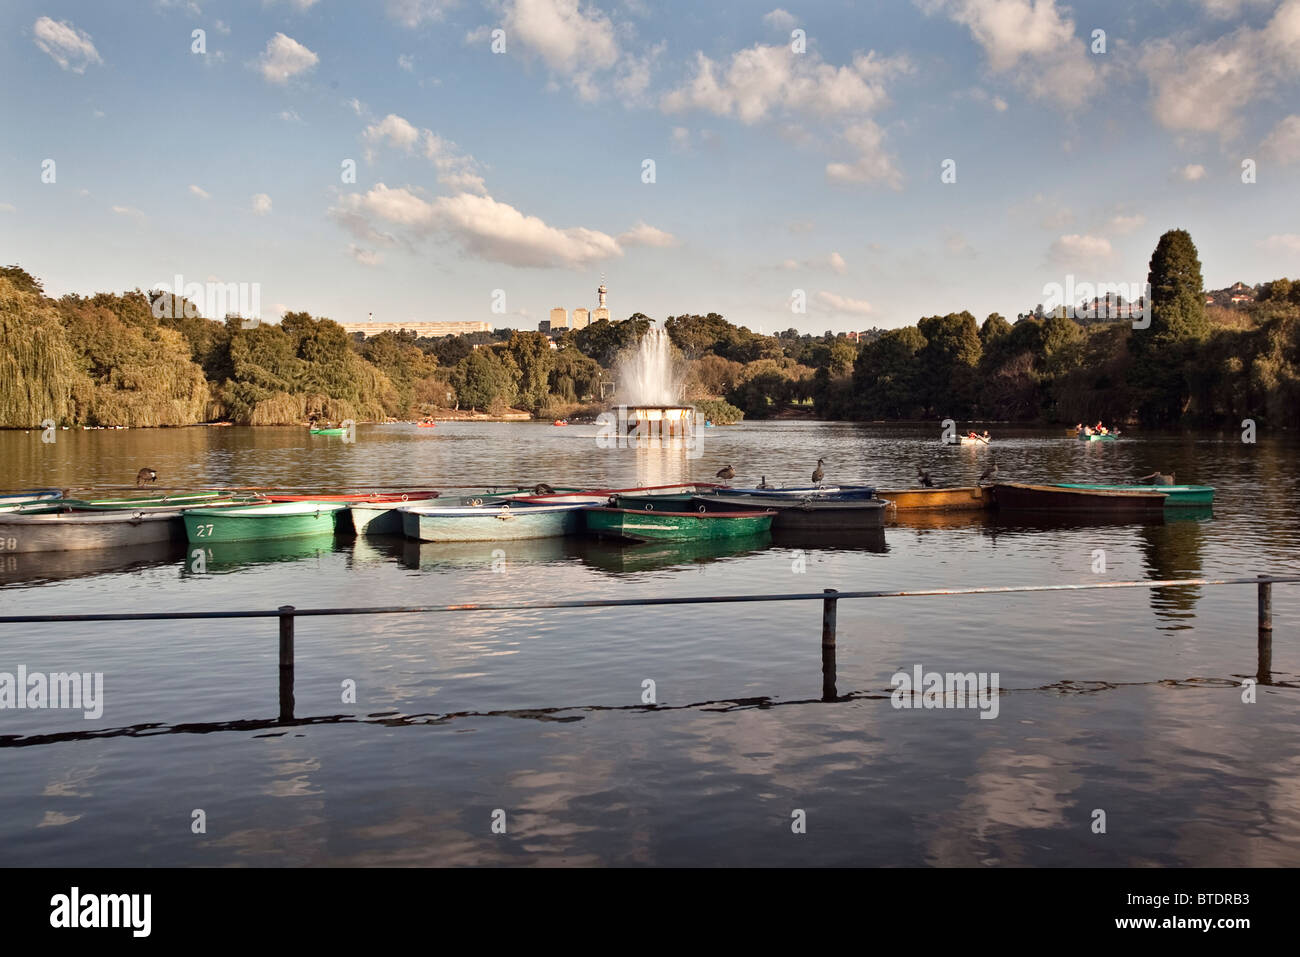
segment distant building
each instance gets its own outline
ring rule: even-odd
[[[591,321],[595,322],[603,319],[609,321],[610,315],[606,302],[607,288],[603,280],[598,288],[598,308],[591,315]]]
[[[349,335],[359,333],[368,338],[384,332],[410,331],[422,338],[433,338],[493,331],[489,322],[453,321],[433,321],[431,322],[383,322],[339,323]]]
[[[538,326],[538,332],[549,334],[552,330],[552,321],[548,319],[539,321]]]
[[[551,329],[561,329],[569,327],[569,316],[567,310],[561,307],[556,307],[550,310],[550,316],[549,323]]]
[[[571,328],[575,330],[579,330],[588,326],[590,321],[590,314],[587,309],[579,307],[573,310],[572,317]]]

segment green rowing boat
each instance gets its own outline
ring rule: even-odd
[[[1205,506],[1213,503],[1215,488],[1210,486],[1194,485],[1174,485],[1170,486],[1135,484],[1082,484],[1060,483],[1054,487],[1062,488],[1118,491],[1125,492],[1150,491],[1166,493],[1165,507],[1180,507]]]
[[[727,538],[759,535],[770,531],[775,511],[681,512],[630,508],[593,507],[584,510],[587,531],[598,536],[638,542],[657,541],[680,541]]]
[[[310,430],[310,434],[315,435],[338,436],[345,435],[348,430],[341,428],[324,428],[320,429],[314,428]]]
[[[347,514],[345,502],[290,502],[217,508],[187,508],[182,514],[188,540],[193,543],[232,542],[287,538],[335,531],[340,513]]]

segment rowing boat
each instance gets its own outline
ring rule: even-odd
[[[880,489],[876,491],[880,498],[889,501],[893,510],[929,509],[962,510],[978,510],[993,507],[987,487],[976,486],[972,487],[900,489]]]
[[[77,511],[143,511],[174,510],[192,507],[207,507],[229,504],[251,504],[267,501],[257,496],[239,495],[214,491],[178,495],[84,500],[80,499],[69,499],[63,500],[67,507]]]
[[[436,497],[388,503],[382,502],[352,502],[347,505],[356,535],[395,535],[399,536],[403,534],[403,518],[399,509],[404,506],[434,506],[444,501]]]
[[[44,502],[56,500],[63,498],[63,492],[58,489],[33,489],[0,495],[0,509],[6,509],[11,507],[25,505],[37,502]]]
[[[857,485],[814,485],[810,486],[735,488],[729,487],[717,487],[716,491],[726,494],[756,495],[775,499],[784,498],[819,498],[844,500],[851,499],[873,499],[877,490],[873,486]]]
[[[959,445],[972,445],[970,446],[982,445],[986,446],[990,444],[991,439],[978,436],[961,436],[959,439]]]
[[[1103,434],[1097,433],[1091,433],[1089,434],[1081,433],[1076,437],[1083,441],[1097,442],[1098,441],[1115,441],[1119,438],[1117,433],[1107,433]]]
[[[509,502],[485,502],[480,505],[440,506],[404,506],[399,509],[402,516],[404,533],[407,537],[424,541],[445,542],[500,541],[544,538],[574,534],[581,530],[582,510],[590,504],[585,501],[542,504],[517,499]]]
[[[189,542],[231,542],[286,538],[335,531],[341,512],[346,513],[346,504],[339,502],[275,502],[267,504],[214,508],[191,508],[181,513]]]
[[[879,499],[826,499],[810,497],[801,498],[742,495],[712,493],[693,497],[692,503],[709,511],[735,511],[769,509],[777,511],[771,526],[773,531],[838,531],[882,526],[887,501]]]
[[[753,510],[709,512],[692,511],[686,512],[653,511],[607,507],[588,508],[584,515],[587,531],[597,536],[636,542],[701,540],[753,536],[769,532],[777,513],[773,510],[757,511]]]
[[[309,430],[312,435],[339,436],[347,434],[347,429],[341,428],[326,428],[318,429],[314,428]]]
[[[313,494],[288,494],[272,493],[264,497],[274,503],[311,502],[328,503],[402,503],[437,498],[440,494],[435,489],[405,492],[378,492],[333,494],[329,493]]]
[[[1110,514],[1115,513],[1129,514],[1163,510],[1167,495],[1163,492],[1147,487],[1137,491],[1072,488],[1058,486],[1005,483],[992,486],[992,497],[998,509],[1022,510],[1069,511]]]
[[[1164,505],[1168,507],[1199,507],[1213,504],[1215,487],[1199,485],[1183,485],[1157,486],[1138,484],[1092,484],[1060,483],[1054,487],[1062,488],[1122,491],[1153,491],[1166,494]]]
[[[119,510],[98,512],[63,510],[29,514],[6,514],[0,517],[0,548],[5,552],[47,552],[107,548],[127,548],[139,545],[183,539],[178,519],[185,513],[179,509],[167,510]]]

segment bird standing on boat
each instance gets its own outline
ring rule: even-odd
[[[1140,484],[1171,486],[1175,484],[1175,478],[1174,473],[1161,473],[1157,471],[1142,477],[1138,480]]]
[[[816,485],[821,483],[825,475],[823,467],[824,461],[823,459],[819,458],[817,462],[817,466],[815,470],[812,474],[812,483]]]
[[[933,487],[933,481],[931,475],[918,464],[917,469],[918,479],[922,487],[929,488]]]
[[[147,484],[152,484],[156,482],[157,474],[152,468],[144,467],[139,470],[136,477],[136,487],[142,487]]]
[[[533,487],[532,491],[534,495],[554,494],[555,492],[553,487],[545,483],[539,483]]]
[[[991,463],[981,474],[979,478],[980,483],[994,479],[998,473],[998,468],[995,457]]]
[[[757,487],[761,489],[767,489],[768,485],[766,482],[765,475],[762,475],[760,481]]]
[[[736,473],[733,467],[728,464],[717,472],[715,477],[722,479],[725,482],[729,482],[735,477]]]

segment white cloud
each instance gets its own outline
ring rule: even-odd
[[[866,315],[874,312],[874,308],[871,303],[865,300],[846,297],[826,291],[819,291],[816,296],[817,300],[830,311],[838,313],[846,313],[858,315]]]
[[[844,129],[841,138],[857,156],[849,161],[837,161],[826,164],[825,171],[827,177],[831,182],[877,184],[885,185],[895,189],[901,189],[902,177],[891,154],[883,146],[884,133],[873,120],[865,119]]]
[[[56,62],[64,70],[83,75],[89,65],[103,62],[94,45],[91,36],[65,21],[55,21],[45,15],[36,20],[33,29],[36,45]]]
[[[438,171],[439,182],[458,192],[486,193],[485,183],[478,169],[478,163],[470,156],[462,152],[456,144],[427,129],[420,129],[401,116],[390,114],[368,126],[362,134],[367,145],[366,160],[374,162],[376,147],[386,145],[410,153],[417,148]]]
[[[137,208],[123,205],[115,205],[111,207],[111,211],[116,214],[125,216],[140,221],[145,218],[145,214]]]
[[[1190,164],[1177,168],[1173,171],[1175,177],[1187,182],[1194,182],[1203,179],[1206,175],[1206,168],[1200,164]]]
[[[671,146],[676,151],[683,152],[690,149],[690,145],[691,137],[689,129],[685,127],[677,126],[672,129],[671,134]]]
[[[353,111],[355,115],[362,116],[367,112],[367,108],[365,104],[360,101],[356,96],[344,101],[344,105]]]
[[[277,83],[285,83],[292,78],[311,70],[319,63],[319,57],[302,44],[282,33],[276,33],[274,37],[270,40],[258,63],[259,70],[268,82]]]
[[[1110,231],[1118,235],[1126,235],[1133,232],[1146,224],[1146,217],[1141,213],[1130,215],[1117,214],[1110,219],[1108,225]]]
[[[389,17],[409,28],[415,28],[427,22],[436,22],[443,19],[447,10],[456,5],[455,0],[388,0],[386,9]]]
[[[1283,252],[1293,254],[1300,254],[1300,234],[1275,234],[1257,244],[1262,248],[1269,251]]]
[[[1065,108],[1078,108],[1101,88],[1101,72],[1084,39],[1076,36],[1075,24],[1067,10],[1057,8],[1054,0],[936,0],[929,2],[918,1],[927,12],[940,10],[952,20],[967,27],[972,37],[984,50],[991,71],[997,74],[1009,74],[1017,85],[1037,99],[1053,102]]]
[[[252,196],[252,209],[255,214],[260,216],[270,213],[272,209],[272,201],[270,196],[264,193],[259,193]]]
[[[368,266],[376,266],[382,263],[382,254],[376,251],[365,249],[354,244],[349,244],[348,251],[350,256],[356,260],[360,264]]]
[[[831,269],[835,272],[841,274],[845,273],[847,269],[846,263],[842,256],[837,252],[833,251],[830,255],[828,262]]]
[[[1258,30],[1243,26],[1212,41],[1185,48],[1168,38],[1151,41],[1143,47],[1141,63],[1152,88],[1151,108],[1156,120],[1168,129],[1213,133],[1227,139],[1237,134],[1246,110],[1272,94],[1278,85],[1291,81],[1300,67],[1300,0],[1284,0],[1267,25]]]
[[[1067,234],[1060,237],[1051,244],[1048,255],[1053,261],[1065,265],[1087,265],[1101,263],[1110,259],[1113,252],[1110,242],[1103,237],[1078,234]]]
[[[410,55],[403,54],[398,56],[397,63],[400,69],[407,72],[414,72],[414,58]]]
[[[602,260],[623,256],[618,240],[604,233],[582,227],[557,228],[492,198],[466,193],[426,200],[407,187],[389,188],[380,183],[365,193],[347,194],[329,214],[360,238],[391,245],[399,241],[393,234],[383,232],[380,227],[402,231],[411,239],[433,236],[452,242],[472,257],[513,266],[544,268],[558,267],[581,268]]]
[[[368,126],[363,133],[363,139],[372,146],[384,144],[409,152],[419,140],[420,132],[416,127],[404,118],[395,114],[389,114],[381,120]],[[368,149],[367,157],[373,159],[372,153]]]
[[[16,208],[12,204],[4,203],[0,203],[0,212],[9,213],[15,212]]]
[[[761,20],[768,26],[777,30],[787,31],[792,29],[796,26],[798,21],[792,14],[781,8],[777,8],[764,15]]]
[[[1291,115],[1278,122],[1268,135],[1261,145],[1261,155],[1284,166],[1300,161],[1300,115]]]
[[[278,115],[282,121],[290,123],[301,124],[304,122],[301,117],[296,111],[290,110],[280,111]]]
[[[197,185],[191,184],[188,188],[189,192],[198,198],[206,200],[210,198],[210,194],[202,188]]]
[[[624,246],[634,246],[669,247],[679,245],[679,240],[670,233],[649,225],[644,222],[640,222],[631,229],[621,234],[617,238],[619,243]]]
[[[668,114],[696,108],[724,116],[734,115],[746,124],[753,124],[776,112],[797,112],[802,115],[827,116],[871,112],[889,101],[882,81],[911,69],[906,57],[877,58],[874,52],[855,55],[852,65],[836,67],[821,60],[815,52],[795,54],[788,45],[758,46],[734,53],[725,68],[701,52],[697,52],[694,76],[689,82],[663,96],[660,106]]]

